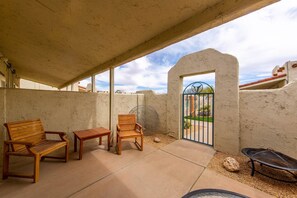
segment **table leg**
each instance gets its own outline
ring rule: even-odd
[[[83,146],[83,141],[81,138],[80,142],[79,155],[79,160],[83,159],[82,158]]]
[[[99,139],[99,145],[103,144],[102,143],[102,136],[100,136]]]
[[[108,134],[108,152],[110,149],[110,134]]]
[[[254,162],[251,158],[252,169],[251,174],[251,176],[254,176],[255,166],[254,167]]]
[[[78,136],[74,135],[74,152],[77,152],[77,137]]]

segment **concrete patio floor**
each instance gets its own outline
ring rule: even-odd
[[[160,149],[156,149],[146,144],[143,152],[137,151],[133,143],[127,142],[124,143],[123,151],[121,156],[115,154],[114,151],[108,152],[92,142],[86,145],[82,160],[77,160],[77,153],[71,153],[70,157],[70,161],[66,163],[62,162],[45,161],[41,163],[40,172],[40,181],[32,185],[32,180],[26,179],[11,178],[0,181],[0,193],[1,197],[64,197],[130,197],[180,197],[189,192],[197,189],[206,188],[217,188],[229,190],[243,194],[252,197],[271,197],[270,195],[226,177],[206,168],[215,151],[210,147],[187,141],[182,140],[178,140]],[[22,167],[22,169],[32,171],[32,163]]]

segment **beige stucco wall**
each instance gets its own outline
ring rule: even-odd
[[[144,105],[144,95],[142,94],[115,94],[114,105],[114,109],[113,126],[114,127],[116,126],[118,118],[118,114],[128,114],[131,110],[139,105]],[[112,129],[115,131],[116,129],[117,128]]]
[[[41,118],[46,130],[55,130],[68,132],[72,136],[71,131],[101,126],[104,127],[108,127],[109,113],[109,95],[104,93],[84,93],[74,92],[52,91],[26,90],[20,89],[7,89],[6,92],[7,109],[9,109],[6,114],[6,118],[7,122],[19,120]],[[115,94],[115,99],[114,116],[116,121],[118,113],[127,113],[134,107],[143,102],[143,94],[126,95],[120,94]]]
[[[295,158],[297,158],[297,119],[297,81],[293,82],[280,89],[272,90],[266,90],[240,91],[240,125],[241,147],[257,147],[270,148],[282,152]]]
[[[40,118],[42,121],[46,130],[62,131],[69,132],[76,130],[94,127],[97,126],[108,126],[104,121],[99,119],[99,110],[97,113],[97,109],[108,114],[107,108],[103,105],[100,106],[100,97],[95,94],[71,93],[65,92],[45,91],[14,89],[7,89],[6,96],[7,105],[6,106],[9,110],[6,114],[6,118],[7,122],[30,119]]]
[[[5,104],[4,106],[5,102],[5,89],[0,88],[0,166],[2,165],[2,161],[3,159],[2,155],[3,151],[3,145],[4,131],[5,133],[3,124],[5,121]]]
[[[144,105],[145,113],[145,125],[146,129],[150,132],[166,133],[167,131],[167,94],[157,94],[153,91],[149,90],[147,91],[142,91],[138,92],[144,94],[144,101],[145,107]]]
[[[4,87],[5,86],[6,76],[6,66],[0,58],[0,87]]]
[[[56,91],[26,90],[24,89],[0,89],[0,133],[1,131],[0,140],[3,143],[3,123],[13,121],[33,119],[39,118],[42,120],[45,130],[56,131],[65,131],[72,142],[73,139],[73,131],[78,130],[96,127],[104,127],[108,128],[109,124],[109,95],[105,93],[87,93]],[[130,110],[138,104],[143,105],[144,98],[143,94],[135,94],[131,95],[115,94],[114,121],[114,125],[117,123],[117,113],[129,113]],[[0,154],[0,162],[2,162],[2,151]],[[5,115],[3,110],[6,108],[8,110]],[[0,152],[2,149],[2,143],[0,145]],[[6,98],[6,105],[4,105],[4,101]],[[73,146],[71,142],[71,150]]]
[[[287,74],[288,74],[287,78],[289,83],[297,80],[297,66],[296,68],[297,61],[289,61],[283,66],[287,67]]]
[[[187,76],[213,72],[215,72],[215,94],[214,117],[214,149],[221,151],[236,154],[239,152],[239,116],[238,71],[238,62],[236,58],[230,55],[223,54],[213,49],[209,49],[188,55],[180,59],[176,65],[169,71],[168,78],[168,89],[167,112],[167,130],[177,138],[181,138],[181,107],[182,81],[183,77]]]

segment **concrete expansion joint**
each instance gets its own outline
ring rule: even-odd
[[[198,175],[197,179],[194,181],[190,188],[188,192],[191,192],[195,184],[197,183],[201,176],[204,172],[206,168],[203,167],[203,170],[200,175]]]
[[[203,168],[207,168],[206,167],[200,164],[196,163],[192,161],[182,157],[169,152],[162,149],[159,150],[162,151],[173,156],[186,161],[199,166]]]

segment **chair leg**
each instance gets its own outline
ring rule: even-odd
[[[35,183],[39,181],[39,177],[40,165],[40,157],[39,155],[35,155],[34,158],[34,180],[33,182]]]
[[[135,137],[135,144],[137,141],[137,137]]]
[[[110,151],[111,144],[110,135],[110,133],[107,138],[107,143],[108,151]]]
[[[141,136],[141,151],[143,151],[143,136]]]
[[[67,162],[69,158],[69,153],[68,155],[69,151],[69,145],[68,143],[65,147],[65,162]]]
[[[5,154],[9,151],[9,146],[6,144],[4,144],[3,153],[3,170],[2,174],[3,172],[2,177],[3,179],[7,179],[8,178],[9,166],[9,155]]]
[[[121,142],[121,138],[118,137],[118,154],[121,155],[121,151],[122,147]]]

